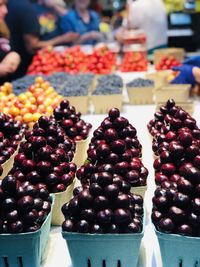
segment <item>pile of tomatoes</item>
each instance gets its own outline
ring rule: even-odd
[[[106,74],[112,73],[112,72],[116,65],[116,54],[112,53],[107,47],[96,48],[91,55],[86,54],[81,50],[80,46],[76,46],[71,48],[67,48],[64,52],[55,51],[52,47],[46,48],[38,52],[34,57],[31,65],[28,70],[28,75],[43,74],[48,75],[57,72],[66,72],[72,74],[85,73]]]
[[[156,70],[170,70],[174,67],[181,66],[181,62],[176,59],[176,58],[172,56],[166,57],[168,56],[163,56],[165,57],[162,57],[160,61],[155,67]]]
[[[147,71],[148,67],[148,63],[146,53],[142,52],[125,52],[125,53],[123,57],[122,62],[120,66],[120,70],[123,72],[140,72]]]

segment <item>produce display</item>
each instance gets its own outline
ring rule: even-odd
[[[71,107],[68,100],[63,100],[58,107],[56,107],[53,113],[53,115],[55,119],[64,130],[66,135],[71,139],[75,141],[80,141],[85,139],[88,137],[90,129],[93,127],[90,123],[86,123],[85,121],[81,119],[81,113],[76,113],[76,109],[72,106]]]
[[[49,75],[56,72],[66,72],[72,74],[84,73],[107,74],[112,73],[113,69],[116,65],[116,55],[110,51],[107,47],[95,48],[92,54],[90,56],[82,51],[80,46],[75,46],[71,48],[68,48],[62,52],[54,51],[53,47],[45,48],[37,53],[34,57],[32,63],[29,67],[28,74],[32,75],[39,74],[45,74]]]
[[[123,81],[122,78],[117,75],[104,75],[99,78],[98,78],[96,87],[92,93],[92,95],[107,95],[118,94],[122,94],[123,85]]]
[[[105,118],[101,125],[98,129],[94,131],[93,137],[89,146],[88,152],[88,158],[85,165],[80,168],[77,172],[77,177],[83,185],[91,182],[96,179],[95,172],[97,170],[102,173],[107,171],[115,174],[114,176],[114,180],[126,188],[132,186],[132,187],[145,186],[148,174],[148,170],[144,166],[140,158],[142,155],[141,149],[141,145],[137,138],[137,134],[136,130],[129,122],[126,118],[120,117],[120,113],[118,109],[114,108],[111,109],[107,118]]]
[[[147,79],[138,78],[131,81],[132,82],[127,83],[127,87],[132,88],[137,87],[135,88],[140,87],[154,87],[155,84],[153,80]]]
[[[1,96],[0,101],[0,111],[4,113],[12,116],[15,120],[20,121],[26,123],[31,128],[36,121],[43,115],[49,116],[53,113],[53,109],[59,104],[62,99],[62,96],[58,95],[54,89],[49,82],[45,81],[42,77],[36,77],[35,84],[31,85],[25,93],[21,93],[17,96],[12,93],[12,84],[6,83],[0,87],[0,92]]]
[[[170,70],[174,67],[180,66],[182,65],[181,62],[179,62],[176,58],[172,56],[168,57],[164,56],[161,60],[155,67],[156,70]]]
[[[23,139],[24,133],[27,127],[23,124],[17,121],[15,121],[9,116],[2,113],[0,113],[0,163],[0,175],[2,175],[3,171],[3,169],[1,165],[5,163],[14,154],[17,149],[20,142]]]
[[[16,234],[28,232],[33,232],[38,231],[51,210],[51,204],[52,200],[50,196],[48,191],[45,187],[41,187],[40,185],[35,186],[31,185],[28,181],[24,182],[20,182],[12,175],[7,175],[0,183],[0,211],[1,209],[0,218],[0,234],[5,234],[7,233]]]
[[[159,157],[154,160],[154,166],[156,173],[155,178],[157,186],[153,200],[152,220],[158,230],[167,233],[174,233],[189,236],[200,236],[199,227],[199,222],[200,200],[199,195],[200,173],[200,129],[197,127],[196,122],[189,114],[179,107],[176,106],[174,100],[169,100],[166,105],[161,107],[159,112],[155,113],[155,120],[149,124],[151,131],[154,126],[157,132],[154,136],[153,145],[153,149],[157,156]]]
[[[55,120],[42,116],[33,127],[33,130],[27,131],[25,137],[26,141],[22,142],[20,146],[19,152],[15,157],[14,166],[10,172],[19,182],[28,182],[44,190],[44,195],[47,190],[52,193],[63,192],[73,181],[75,177],[76,165],[71,162],[74,156],[76,145],[73,141],[66,136],[64,130],[59,126]]]
[[[125,72],[138,72],[147,71],[148,67],[148,61],[146,55],[146,53],[142,52],[125,52],[125,53],[122,60],[121,64],[119,68],[120,71]]]

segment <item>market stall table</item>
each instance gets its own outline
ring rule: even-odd
[[[139,139],[142,144],[143,148],[143,161],[145,165],[149,170],[148,185],[148,190],[146,194],[145,200],[145,204],[147,212],[145,235],[143,240],[138,267],[162,267],[158,244],[153,228],[150,221],[152,201],[152,197],[154,192],[155,186],[154,181],[153,158],[151,137],[150,136],[147,129],[147,124],[153,117],[155,110],[155,105],[141,105],[137,106],[125,105],[122,111],[122,116],[125,116],[134,126],[137,130]],[[65,242],[61,235],[61,228],[57,227],[53,227],[51,232],[51,236],[47,253],[47,259],[43,261],[42,267],[53,267],[57,266],[62,267],[71,267],[71,262]],[[93,129],[97,128],[106,115],[87,115],[82,117],[93,125]],[[195,100],[195,107],[194,118],[198,120],[200,117],[200,105],[199,100]]]

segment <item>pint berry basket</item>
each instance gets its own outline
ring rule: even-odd
[[[156,231],[156,235],[157,235],[160,247],[161,255],[162,257],[163,267],[199,267],[200,265],[200,238],[182,236],[180,235],[170,234],[166,234]]]
[[[69,185],[65,191],[60,193],[56,193],[54,196],[54,201],[52,213],[52,219],[51,224],[54,226],[61,226],[64,220],[64,217],[61,211],[61,209],[64,204],[69,202],[73,195],[74,185],[75,185],[75,181],[70,185]]]
[[[141,243],[144,233],[134,234],[87,234],[71,233],[63,232],[62,234],[67,243],[73,267],[119,267],[136,267],[138,261]]]
[[[131,189],[131,193],[137,194],[143,197],[143,199],[144,199],[146,191],[147,191],[147,186],[139,186],[137,187],[132,187]]]
[[[32,233],[12,234],[0,234],[0,267],[40,267],[40,263],[46,247],[48,240],[50,232],[51,218],[51,213],[50,213],[40,229],[37,231]]]
[[[87,150],[89,142],[89,138],[87,138],[87,139],[79,141],[76,142],[76,152],[74,156],[73,161],[77,166],[77,167],[81,167],[84,163],[86,158],[87,158]]]

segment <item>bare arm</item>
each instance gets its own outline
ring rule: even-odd
[[[17,69],[20,63],[21,62],[20,57],[16,52],[12,52],[8,53],[5,57],[0,63],[0,77],[4,77],[15,72]]]
[[[72,43],[78,40],[79,36],[79,34],[71,32],[70,32],[63,35],[59,36],[47,41],[41,41],[38,36],[32,35],[33,34],[28,34],[24,35],[24,39],[27,50],[30,54],[35,54],[36,51],[45,47],[50,46],[54,46],[64,44]]]
[[[89,40],[95,40],[99,41],[99,40],[103,39],[103,34],[100,32],[96,31],[93,31],[86,33],[82,35],[78,41],[78,43],[82,43]]]

